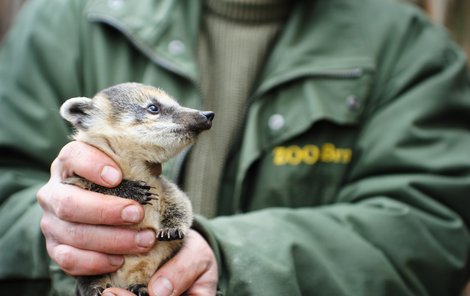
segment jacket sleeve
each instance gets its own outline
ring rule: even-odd
[[[208,220],[198,217],[195,227],[204,234],[214,249],[219,261],[220,288],[227,295],[459,295],[468,274],[469,234],[466,226],[470,221],[470,206],[468,200],[470,189],[470,120],[470,90],[465,58],[447,39],[445,35],[418,16],[410,19],[406,32],[389,31],[388,40],[381,54],[370,102],[363,123],[348,176],[339,191],[336,203],[314,208],[270,208],[260,211]]]
[[[51,268],[58,272],[50,263],[39,224],[42,212],[36,200],[36,192],[49,178],[49,168],[59,149],[67,142],[68,128],[60,117],[58,112],[61,100],[71,94],[79,93],[77,45],[73,21],[78,17],[65,8],[64,1],[29,1],[19,15],[17,23],[4,41],[0,53],[0,286],[0,290],[8,294],[16,294],[39,295],[48,289]],[[9,293],[8,286],[14,289]]]

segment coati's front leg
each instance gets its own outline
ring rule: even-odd
[[[171,183],[169,184],[165,184],[165,189],[162,197],[161,206],[161,227],[157,233],[157,240],[162,241],[182,240],[188,232],[192,224],[192,208],[188,196]]]
[[[144,181],[137,181],[123,180],[118,186],[111,188],[106,187],[98,185],[83,178],[79,176],[74,176],[64,180],[63,183],[68,184],[75,185],[87,190],[99,193],[116,196],[123,198],[131,199],[136,201],[143,205],[151,204],[152,200],[157,200],[158,196],[150,191],[152,187],[147,185]]]

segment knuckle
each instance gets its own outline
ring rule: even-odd
[[[60,159],[61,156],[60,155],[55,158],[51,164],[50,169],[51,174],[55,172],[57,172],[61,170],[63,160]]]
[[[39,189],[36,194],[36,198],[39,204],[42,208],[45,208],[45,204],[46,204],[48,199],[47,188],[47,184],[46,184]]]
[[[56,245],[58,241],[61,241],[61,224],[56,222],[54,218],[51,217],[51,215],[45,214],[41,217],[40,224],[40,228],[42,232],[43,233],[47,244],[51,243],[54,245]],[[51,254],[50,250],[48,249],[49,254]]]
[[[74,276],[93,275],[101,274],[114,271],[116,267],[110,266],[105,254],[77,249],[68,245],[61,244],[50,248],[52,251],[47,250],[51,257],[60,267],[64,271],[69,274]]]
[[[66,159],[75,153],[76,147],[78,143],[77,141],[71,141],[62,147],[57,158],[60,160],[62,160]]]
[[[40,221],[40,227],[42,231],[46,237],[47,240],[47,238],[51,232],[51,222],[50,224],[49,220],[46,215],[43,215]]]
[[[53,162],[52,166],[59,166],[67,161],[67,160],[70,156],[71,152],[70,151],[71,149],[69,144],[66,144],[60,151],[58,155],[54,161]]]
[[[74,217],[74,213],[73,198],[69,195],[65,195],[58,199],[57,200],[55,206],[55,213],[58,218],[62,220],[69,221]]]
[[[70,159],[73,158],[73,148],[69,148],[72,147],[68,144],[63,147],[56,158],[52,163],[51,168],[51,172],[55,172],[59,175],[61,176],[62,180],[73,174],[73,170],[70,164]]]
[[[63,245],[59,245],[54,248],[54,250],[52,256],[54,260],[64,271],[69,272],[73,271],[76,261],[73,255],[72,249]]]
[[[63,146],[58,155],[51,165],[51,171],[56,171],[61,173],[62,179],[64,179],[69,176],[73,175],[73,159],[80,159],[80,150],[78,146],[80,145],[78,141],[73,141]]]
[[[52,227],[53,223],[51,223],[49,218],[45,215],[43,215],[40,222],[39,221],[39,226],[47,241],[53,236],[53,229]]]

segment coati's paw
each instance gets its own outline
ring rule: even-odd
[[[98,276],[81,276],[77,277],[77,282],[75,294],[77,296],[101,296],[104,290],[111,287],[111,283],[109,281],[108,277],[102,275]]]
[[[162,241],[166,241],[179,240],[183,239],[185,235],[184,234],[182,230],[178,228],[166,228],[159,230],[157,234],[157,240]]]
[[[128,290],[138,296],[149,296],[147,286],[143,284],[132,284],[134,285],[130,285],[127,290]]]
[[[94,288],[93,288],[90,294],[87,295],[91,296],[101,296],[103,292],[105,289],[102,287],[96,287]]]
[[[135,200],[141,204],[146,205],[150,204],[154,200],[158,200],[158,194],[151,191],[153,187],[147,185],[147,183],[143,181],[137,181],[123,180],[121,184],[118,186],[120,191],[123,192],[119,196],[121,197]]]
[[[90,296],[101,296],[103,293],[105,289],[110,288],[112,287],[110,283],[106,284],[106,288],[99,286],[92,288],[92,292],[91,292]]]
[[[104,290],[103,288],[100,288],[96,289],[96,294],[94,295],[98,296],[101,296]]]

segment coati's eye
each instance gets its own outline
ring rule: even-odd
[[[160,108],[159,106],[154,104],[151,104],[147,106],[147,111],[152,114],[158,114],[160,112]]]

